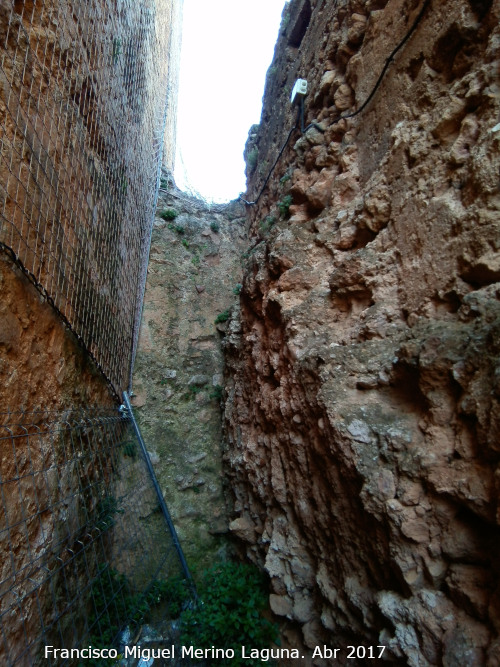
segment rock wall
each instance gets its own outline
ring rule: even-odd
[[[48,628],[55,619],[53,591],[65,591],[63,578],[56,578],[53,587],[41,585],[46,575],[45,565],[51,565],[69,527],[81,526],[84,500],[75,490],[85,487],[84,477],[78,478],[74,466],[61,464],[65,459],[64,438],[47,435],[46,420],[64,414],[64,421],[70,420],[73,412],[84,406],[97,405],[106,408],[116,404],[111,392],[101,374],[74,337],[28,279],[8,257],[0,254],[0,383],[2,398],[0,410],[0,477],[2,490],[0,556],[0,578],[3,585],[0,600],[3,634],[0,644],[0,662],[11,665],[17,657],[21,664],[29,664],[31,648],[41,636],[41,614]],[[91,450],[81,454],[81,470],[99,468]],[[23,423],[23,412],[28,413],[24,427],[17,427],[18,422]],[[29,594],[33,589],[41,591],[39,596]],[[16,601],[15,595],[22,595],[22,604]],[[86,574],[81,568],[77,575],[84,578]]]
[[[261,198],[247,209],[253,246],[245,268],[239,314],[230,320],[225,345],[227,362],[225,424],[228,446],[226,460],[233,498],[232,528],[250,558],[264,565],[272,580],[271,607],[283,619],[284,641],[308,647],[310,665],[332,664],[310,656],[314,646],[387,646],[384,658],[399,665],[500,665],[499,498],[500,237],[499,233],[500,99],[498,55],[500,4],[492,1],[340,0],[293,0],[285,9],[274,61],[268,73],[261,124],[251,130],[247,148],[248,200],[254,202],[296,118],[288,98],[296,78],[307,78],[310,89],[305,100],[305,133],[294,132]],[[364,664],[363,660],[347,660],[345,649],[338,664]],[[369,103],[363,108],[386,64],[385,72]]]
[[[246,243],[243,205],[237,203],[213,207],[182,193],[170,184],[169,190],[161,190],[153,233],[139,346],[134,373],[134,396],[132,400],[147,445],[150,449],[160,485],[164,493],[190,567],[194,570],[211,565],[218,551],[225,549],[228,524],[223,485],[221,444],[221,401],[224,368],[219,329],[225,330],[225,321],[216,325],[214,320],[236,302],[241,280],[241,254]]]
[[[60,472],[67,453],[56,450],[49,436],[37,439],[49,410],[52,420],[65,422],[80,409],[118,407],[117,395],[128,384],[140,290],[141,264],[145,264],[160,162],[168,75],[175,93],[175,33],[181,29],[169,19],[178,16],[179,0],[116,3],[105,0],[78,2],[54,0],[0,1],[0,419],[2,446],[0,469],[2,492],[0,555],[2,573],[0,662],[31,665],[30,648],[48,634],[60,597],[68,597],[62,575],[43,585],[46,564],[65,554],[63,536],[78,523],[80,503],[93,501],[84,474]],[[83,440],[81,460],[86,456],[89,470],[106,475],[113,461],[96,461],[90,445]],[[93,564],[69,574],[76,589],[88,590]],[[14,429],[4,413],[15,413],[10,422],[24,421],[17,413],[30,412],[28,428]],[[173,141],[175,104],[170,104],[166,137]],[[165,161],[176,152],[166,146]],[[36,594],[27,595],[36,582]]]
[[[71,407],[94,405],[111,406],[114,402],[112,394],[101,374],[74,337],[28,279],[8,257],[0,254],[0,291],[2,296],[0,306],[0,384],[2,398],[0,412],[36,411],[49,410],[56,412]]]
[[[87,3],[58,1],[0,2],[0,118],[0,248],[10,250],[77,333],[119,393],[128,385],[138,323],[142,275],[145,271],[166,119],[168,115],[167,141],[173,142],[176,79],[178,39],[174,36],[181,29],[171,22],[178,19],[177,0],[134,2],[126,0],[118,7],[107,0],[92,0]],[[166,162],[175,151],[168,145],[164,151]],[[166,108],[169,79],[172,88]]]

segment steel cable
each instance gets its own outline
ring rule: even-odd
[[[345,119],[353,118],[361,113],[368,105],[374,96],[381,84],[390,64],[397,53],[409,39],[421,21],[426,10],[432,0],[426,0],[411,27],[404,37],[393,50],[386,60],[383,68],[376,82],[368,96],[361,106],[355,111],[349,114],[339,116],[330,123],[334,125]],[[285,142],[269,172],[257,197],[254,201],[248,201],[240,196],[239,199],[248,206],[252,206],[257,204],[267,185],[271,176],[289,141],[291,136],[298,126],[297,122],[290,131]],[[303,99],[302,97],[299,112],[301,124],[301,131],[303,134],[313,127],[324,133],[325,131],[321,126],[314,122],[311,123],[304,129],[304,116]]]

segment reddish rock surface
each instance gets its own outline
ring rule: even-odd
[[[328,3],[311,0],[309,21],[306,3],[293,0],[286,10],[274,61],[269,71],[260,128],[253,127],[247,148],[250,201],[255,198],[295,119],[288,97],[296,77],[307,77],[306,125],[313,120],[323,128],[294,134],[257,206],[247,208],[253,236],[240,299],[240,314],[229,323],[226,341],[226,461],[233,494],[232,528],[247,554],[265,567],[272,580],[271,608],[284,619],[283,640],[309,647],[309,665],[331,664],[311,656],[315,646],[387,646],[385,657],[400,665],[500,665],[499,511],[500,479],[500,344],[499,193],[500,90],[498,82],[499,2],[431,1],[412,35],[394,57],[376,93],[360,115],[339,121],[339,116],[357,110],[369,96],[389,55],[410,29],[424,3],[404,0]],[[357,664],[344,653],[338,664]],[[293,198],[288,212],[285,196]]]
[[[0,1],[0,243],[14,254],[79,336],[119,393],[127,389],[140,315],[141,279],[144,275],[162,144],[160,140],[168,106],[164,163],[173,165],[175,121],[178,56],[179,0],[116,3],[94,0],[83,4],[51,0],[23,2]]]
[[[27,278],[8,257],[0,254],[0,291],[2,296],[0,306],[0,384],[1,412],[50,410],[55,411],[93,406],[109,407],[116,404],[109,386],[72,333],[67,329],[53,309],[43,298]]]
[[[58,477],[67,453],[55,452],[50,437],[37,439],[49,411],[53,420],[65,420],[83,408],[118,406],[107,381],[88,355],[89,351],[119,392],[128,385],[141,269],[138,248],[146,248],[148,223],[140,227],[137,221],[151,222],[159,157],[161,120],[164,116],[167,77],[176,93],[176,32],[170,18],[179,14],[179,1],[132,3],[0,0],[0,414],[0,424],[5,424],[5,412],[36,412],[25,419],[32,430],[3,426],[0,483],[2,495],[0,555],[2,636],[0,643],[0,664],[31,664],[30,646],[39,639],[50,640],[51,616],[58,613],[58,597],[64,594],[66,577],[75,577],[88,594],[91,565],[86,561],[86,573],[72,568],[69,576],[59,565],[50,572],[48,565],[57,556],[68,558],[61,535],[69,535],[82,517],[82,506],[91,495],[83,475],[72,463]],[[164,164],[173,163],[174,100],[170,99]],[[48,584],[42,585],[45,567],[49,571]],[[79,337],[64,326],[61,314]],[[40,614],[49,608],[44,627]],[[11,416],[11,422],[22,421],[22,417]],[[28,272],[40,291],[27,278]],[[34,587],[30,596],[25,585]]]

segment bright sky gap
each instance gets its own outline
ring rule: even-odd
[[[184,13],[178,109],[175,179],[178,186],[211,201],[222,202],[236,198],[245,188],[243,151],[250,126],[260,120],[266,72],[271,63],[285,0],[184,0]]]

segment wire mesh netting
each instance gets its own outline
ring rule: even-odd
[[[171,2],[154,0],[16,0],[0,3],[0,247],[10,252],[85,345],[118,393],[126,387],[134,355],[151,228],[156,202],[166,111]]]
[[[130,643],[137,629],[155,610],[163,620],[165,637],[176,627],[171,619],[179,615],[181,598],[189,599],[189,587],[184,587],[182,566],[158,499],[141,447],[134,434],[129,417],[117,410],[104,413],[12,413],[0,415],[0,546],[1,550],[0,607],[0,664],[9,666],[78,664],[71,660],[57,659],[45,652],[45,646],[78,648],[91,645],[95,648],[117,646],[128,630]]]

